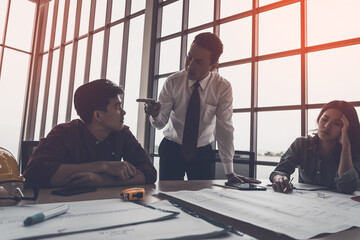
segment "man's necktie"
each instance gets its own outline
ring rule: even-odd
[[[197,81],[194,85],[194,89],[192,94],[188,103],[184,128],[182,144],[182,153],[185,159],[188,160],[192,159],[195,155],[197,150],[198,132],[199,128],[200,110],[200,98],[198,88],[200,85]]]

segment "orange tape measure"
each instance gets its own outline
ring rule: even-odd
[[[145,189],[143,188],[130,188],[123,190],[120,195],[121,198],[125,200],[139,200],[144,199],[145,195]]]

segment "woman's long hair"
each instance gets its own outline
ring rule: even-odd
[[[341,112],[347,118],[349,122],[348,135],[351,145],[352,149],[360,149],[360,125],[358,116],[356,111],[353,105],[345,101],[339,100],[334,100],[324,105],[319,114],[317,118],[317,123],[319,123],[319,121],[324,112],[329,109],[335,109]]]

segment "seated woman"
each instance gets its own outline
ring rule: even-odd
[[[314,136],[300,137],[293,142],[290,147],[281,158],[280,163],[270,175],[270,180],[275,191],[280,192],[287,192],[292,189],[292,185],[289,181],[290,175],[294,172],[296,167],[298,167],[299,173],[299,182],[304,183],[326,186],[330,188],[335,188],[338,192],[345,193],[351,193],[359,188],[360,162],[360,129],[359,120],[355,108],[348,102],[335,100],[328,103],[321,110],[317,118],[318,130]]]

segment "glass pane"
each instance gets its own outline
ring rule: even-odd
[[[103,50],[104,31],[99,32],[93,35],[93,41],[92,46],[91,61],[90,70],[89,81],[92,81],[100,78],[101,74],[101,66]]]
[[[161,42],[160,47],[160,55],[159,70],[159,74],[161,74],[178,71],[180,68],[180,43],[181,45],[180,37]]]
[[[88,32],[89,24],[90,11],[91,5],[91,1],[82,1],[81,14],[80,23],[79,34],[80,36],[87,33]]]
[[[30,51],[31,47],[33,28],[35,16],[35,10],[36,4],[32,3],[29,1],[11,1],[9,19],[6,38],[5,45],[20,49],[26,51]]]
[[[61,39],[62,35],[63,21],[64,13],[64,9],[65,1],[59,1],[59,5],[57,18],[56,29],[55,39],[54,43],[54,47],[59,46],[60,46]]]
[[[360,45],[351,46],[311,53],[308,54],[308,95],[309,103],[325,103],[335,99],[350,101],[359,101],[360,77],[360,71],[359,67],[360,57]]]
[[[224,24],[220,25],[220,37],[223,43],[224,47],[224,52],[220,58],[220,62],[225,62],[245,58],[251,57],[251,49],[252,27],[251,17],[247,17],[247,18],[234,21]]]
[[[26,89],[25,89],[28,77],[28,71],[30,56],[21,52],[5,49],[4,50],[2,71],[0,81],[0,87],[1,91],[0,98],[0,108],[3,115],[0,127],[1,131],[0,138],[0,146],[10,151],[17,160],[20,139],[24,102],[24,98]]]
[[[43,56],[41,73],[40,84],[38,95],[38,100],[37,111],[35,128],[34,135],[34,140],[41,140],[39,139],[43,136],[40,136],[40,132],[42,117],[43,104],[44,96],[44,92],[46,77],[46,73],[48,61],[48,54],[47,54]]]
[[[49,132],[54,126],[52,124],[54,112],[55,95],[57,78],[58,71],[59,57],[59,50],[55,50],[53,54],[52,68],[51,71],[50,83],[47,107],[46,121],[45,128],[45,137]]]
[[[134,13],[139,12],[137,11],[143,10],[145,9],[146,1],[144,0],[132,0],[131,3],[131,14]]]
[[[301,89],[301,83],[300,79],[301,75],[300,62],[300,56],[290,56],[292,57],[287,57],[259,62],[258,102],[259,106],[293,105],[300,104],[301,98],[300,99]]]
[[[139,104],[135,101],[139,97],[140,81],[140,77],[141,73],[140,69],[142,58],[143,35],[144,23],[144,14],[131,20],[130,24],[129,43],[128,50],[126,78],[124,100],[124,109],[127,113],[125,117],[125,124],[129,126],[132,133],[136,136],[137,130],[137,124],[138,112]]]
[[[352,38],[360,37],[360,24],[359,26],[360,18],[359,12],[360,10],[360,1],[356,0],[345,0],[341,1],[335,0],[308,0],[307,5],[308,15],[307,13],[308,23],[307,27],[308,31],[308,44],[309,46]]]
[[[233,117],[234,135],[234,146],[235,150],[249,151],[250,149],[250,113],[233,113]]]
[[[120,19],[124,17],[125,11],[125,4],[126,0],[115,0],[117,1],[113,1],[112,6],[112,10],[111,21],[113,22]]]
[[[282,51],[300,48],[300,3],[290,5],[266,12],[259,14],[259,55],[262,55]]]
[[[236,0],[225,0],[221,1],[220,13],[220,17],[223,18],[233,15],[253,9],[252,8],[252,0],[240,0],[242,1]]]
[[[62,123],[66,122],[66,116],[68,97],[69,86],[70,72],[71,63],[72,47],[74,45],[67,45],[65,48],[64,61],[62,77],[61,82],[60,101],[59,105],[58,122],[58,123]]]
[[[318,125],[317,122],[317,118],[321,110],[320,108],[318,109],[309,109],[308,112],[308,135],[312,135],[317,132]]]
[[[1,2],[0,0],[0,44],[2,44],[4,32],[6,16],[8,5],[8,1],[6,1],[2,0]]]
[[[122,52],[123,32],[123,24],[118,24],[110,29],[109,49],[108,53],[107,74],[107,78],[110,80],[117,83],[120,77],[120,72],[121,56]]]
[[[282,111],[260,112],[258,114],[258,155],[257,159],[261,161],[273,161],[278,162],[281,156],[288,148],[291,144],[297,137],[301,136],[301,123],[300,114],[301,114],[299,110],[293,110],[289,111]]]
[[[75,75],[74,84],[74,94],[76,90],[76,89],[84,83],[85,64],[86,56],[87,38],[83,39],[78,42],[77,56],[76,63]],[[78,118],[78,116],[75,110],[74,105],[73,103],[72,105],[72,109],[71,118],[73,119]]]
[[[156,99],[160,98],[159,97],[159,95],[167,78],[160,78],[159,80],[158,78],[158,83],[157,98]]]
[[[97,29],[104,26],[105,24],[106,12],[107,4],[107,0],[97,0],[96,2],[95,19],[94,25],[94,29]]]
[[[270,4],[275,2],[279,2],[279,0],[259,0],[259,6],[262,6]]]
[[[276,168],[273,166],[267,166],[257,165],[256,170],[256,178],[260,180],[260,179],[263,180],[268,180],[269,178],[270,173]],[[278,162],[280,159],[280,158],[276,161]]]
[[[69,12],[67,28],[66,41],[69,41],[73,39],[74,35],[75,18],[76,14],[77,1],[70,1]]]
[[[229,81],[231,82],[233,93],[233,109],[240,108],[250,108],[251,102],[251,64],[241,64],[243,65],[231,66],[232,67],[219,68],[219,74]]]
[[[52,23],[54,7],[54,1],[50,1],[49,4],[47,20],[46,29],[44,44],[44,51],[50,50],[49,49],[51,35]]]
[[[163,7],[162,12],[162,23],[161,36],[166,36],[173,33],[181,31],[182,21],[182,11],[183,1],[181,0],[167,5]]]
[[[189,24],[188,22],[189,28],[190,28],[214,21],[213,20],[214,12],[214,1],[212,0],[197,0],[195,1],[189,1]]]

